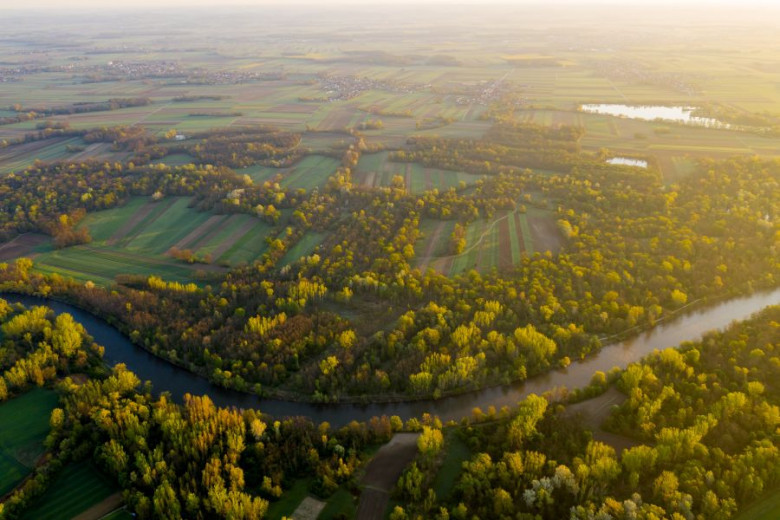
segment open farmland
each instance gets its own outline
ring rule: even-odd
[[[24,168],[33,164],[36,160],[45,161],[51,161],[68,158],[71,158],[79,154],[68,152],[66,148],[70,145],[81,145],[83,141],[79,138],[55,138],[8,146],[4,148],[0,148],[0,175],[23,170]]]
[[[203,277],[203,273],[223,271],[222,265],[233,265],[252,262],[265,252],[267,245],[265,238],[271,229],[270,225],[253,216],[241,214],[223,215],[197,211],[189,207],[190,198],[176,197],[156,201],[143,197],[135,197],[122,207],[89,214],[80,225],[88,229],[93,240],[90,244],[43,252],[35,257],[36,270],[47,273],[61,272],[80,280],[108,284],[119,274],[158,275],[172,281],[186,282]],[[190,251],[198,263],[189,264],[171,257],[172,250]]]
[[[51,247],[51,240],[48,236],[36,233],[26,233],[16,237],[12,240],[6,243],[0,244],[0,261],[4,262],[11,261],[20,257],[28,257],[34,254],[38,251],[47,250]]]
[[[43,443],[50,429],[49,422],[51,411],[57,404],[58,398],[57,394],[50,390],[35,388],[0,405],[0,465],[0,497],[16,486],[30,473],[45,450]]]

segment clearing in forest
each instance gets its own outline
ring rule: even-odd
[[[50,430],[49,421],[52,409],[57,406],[58,396],[53,390],[34,388],[19,396],[10,399],[0,405],[0,466],[0,497],[12,490],[31,472],[40,458],[45,453],[44,441]]]
[[[526,211],[504,211],[497,213],[493,219],[482,219],[469,223],[466,227],[466,245],[463,251],[456,255],[452,254],[451,243],[455,221],[424,219],[421,224],[422,237],[417,242],[415,251],[417,260],[417,267],[423,270],[431,268],[444,274],[453,275],[473,269],[484,273],[493,269],[507,269],[520,262],[523,256],[546,251],[557,253],[563,245],[564,241],[552,212],[529,206]]]
[[[22,516],[22,520],[58,520],[66,518],[72,518],[100,503],[116,493],[118,489],[111,479],[102,474],[88,461],[69,464],[53,479],[48,489],[32,503]]]
[[[475,183],[481,176],[467,173],[426,167],[418,163],[395,162],[390,160],[390,152],[381,152],[362,155],[353,177],[353,184],[369,188],[391,186],[395,176],[400,176],[403,180],[407,192],[417,194],[436,189],[441,192],[451,188],[464,188]]]

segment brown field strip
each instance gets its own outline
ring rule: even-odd
[[[209,243],[212,238],[222,230],[223,226],[228,225],[228,222],[236,215],[217,215],[221,219],[210,227],[206,232],[201,234],[195,241],[190,243],[188,248],[193,251],[197,251],[201,247]]]
[[[212,253],[212,257],[215,262],[218,259],[229,250],[232,246],[252,229],[257,223],[255,219],[251,219],[246,221],[234,231],[216,247]]]
[[[532,217],[528,216],[528,221],[531,232],[533,243],[536,251],[549,251],[556,253],[563,247],[563,238],[554,221],[550,218]]]
[[[50,238],[45,235],[34,233],[27,233],[19,236],[6,243],[0,244],[0,261],[6,261],[31,255],[35,248],[47,242]]]
[[[356,516],[357,520],[371,520],[382,518],[391,492],[403,470],[414,458],[417,452],[417,443],[418,433],[396,433],[390,442],[381,447],[366,469],[366,473],[360,481],[363,487]]]
[[[446,226],[446,221],[440,221],[430,237],[427,238],[428,242],[424,255],[420,258],[419,267],[424,272],[428,265],[434,257],[434,253],[439,242],[444,229]]]
[[[118,492],[109,496],[97,504],[91,507],[73,518],[73,520],[98,520],[115,511],[120,507],[123,501],[122,494]]]
[[[374,185],[375,178],[376,174],[376,172],[370,171],[365,174],[364,179],[362,185],[366,187],[373,187]]]
[[[190,244],[207,232],[221,220],[224,218],[224,215],[215,215],[210,217],[202,224],[193,230],[178,242],[171,247],[181,250],[189,248]]]
[[[512,267],[513,263],[513,257],[511,244],[509,223],[508,219],[503,219],[499,225],[499,233],[498,238],[499,242],[499,246],[498,269],[506,269]]]
[[[519,249],[521,253],[527,251],[521,225],[521,221],[519,212],[514,214],[515,228],[517,236]]]

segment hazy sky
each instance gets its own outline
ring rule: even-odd
[[[777,4],[777,0],[555,0],[542,2],[541,0],[322,0],[318,1],[312,0],[116,0],[112,1],[100,0],[26,0],[22,1],[10,0],[0,0],[0,9],[47,8],[45,9],[57,8],[68,9],[76,7],[86,7],[104,10],[120,7],[127,8],[206,6],[211,5],[217,6],[236,5],[247,6],[305,4],[312,4],[323,8],[329,4],[356,4],[360,5],[379,4],[418,4],[422,3],[437,4],[477,4],[496,3],[512,5],[539,3],[544,4],[554,3],[577,4],[612,4],[626,6],[648,4],[652,5],[667,4],[675,5],[688,4],[695,6],[718,4],[741,6],[748,4],[755,6],[772,6]]]

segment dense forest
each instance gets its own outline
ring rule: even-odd
[[[735,517],[736,512],[780,485],[780,450],[777,443],[780,420],[780,307],[774,306],[722,333],[710,333],[702,341],[660,351],[614,375],[614,386],[627,398],[610,414],[604,427],[626,439],[632,447],[615,447],[592,439],[592,433],[573,416],[565,414],[565,406],[532,394],[514,410],[491,416],[482,415],[456,432],[475,454],[464,463],[451,497],[440,501],[429,487],[441,464],[442,436],[429,433],[417,457],[398,482],[397,495],[402,504],[391,513],[393,520],[432,518],[489,518],[500,519],[569,518],[573,520],[618,519],[689,519],[724,520]],[[590,390],[604,391],[610,383],[596,376]]]
[[[565,518],[579,519],[678,518],[726,519],[780,483],[780,455],[776,440],[780,416],[779,307],[771,307],[754,318],[697,342],[658,352],[608,379],[597,376],[585,396],[603,391],[612,383],[627,398],[608,418],[605,427],[631,441],[619,454],[612,446],[593,440],[590,432],[574,417],[562,413],[566,406],[533,394],[513,409],[479,414],[450,429],[475,453],[462,466],[451,496],[440,498],[428,487],[441,466],[442,424],[435,417],[403,424],[399,418],[376,418],[364,424],[353,423],[337,431],[301,418],[271,422],[258,411],[216,408],[207,397],[187,396],[183,405],[173,404],[165,395],[157,397],[121,364],[109,370],[99,361],[102,350],[68,314],[55,317],[44,307],[26,309],[0,301],[0,329],[2,333],[0,399],[7,400],[35,385],[56,385],[61,404],[51,412],[48,459],[0,507],[0,518],[13,519],[44,490],[63,465],[90,457],[121,486],[127,506],[141,518],[263,518],[269,504],[299,475],[316,475],[315,492],[325,497],[352,479],[367,458],[367,447],[387,441],[393,432],[404,428],[421,431],[418,456],[399,479],[393,518]]]
[[[258,411],[216,408],[207,396],[187,396],[184,405],[173,404],[165,395],[157,397],[121,364],[109,370],[101,363],[102,347],[94,344],[81,326],[66,314],[55,316],[45,306],[26,309],[0,301],[2,344],[0,351],[0,402],[14,397],[32,386],[54,385],[60,395],[60,405],[51,412],[51,431],[46,441],[50,456],[0,506],[0,518],[15,519],[36,498],[67,463],[92,458],[107,475],[121,486],[127,506],[141,518],[210,518],[263,519],[269,500],[278,498],[294,477],[316,475],[315,492],[327,497],[341,484],[348,481],[367,455],[366,447],[387,441],[393,432],[403,426],[399,419],[384,417],[334,430],[326,423],[316,425],[304,418],[270,421]]]

